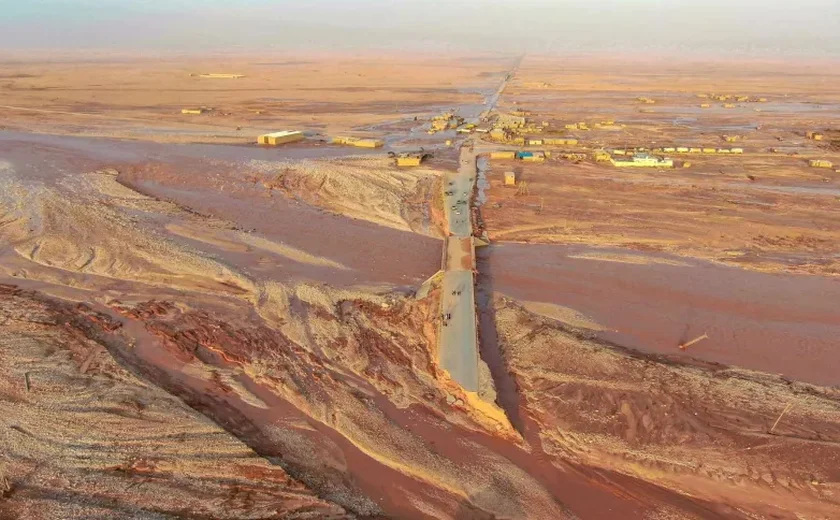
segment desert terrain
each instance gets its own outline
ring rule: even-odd
[[[833,519],[840,513],[840,312],[840,173],[807,165],[812,157],[839,162],[840,89],[826,64],[623,62],[601,59],[313,55],[305,58],[55,61],[9,58],[0,65],[0,363],[0,515],[4,518],[102,518],[721,519]],[[548,132],[580,140],[575,146],[518,148],[552,151],[543,164],[490,158],[490,151],[513,148],[479,133],[427,132],[434,117],[447,110],[488,129],[501,114],[524,110]],[[676,146],[740,146],[743,155],[692,155],[690,168],[624,170],[591,158],[598,149]],[[475,323],[477,390],[465,387],[441,362],[441,350],[450,348],[445,308],[466,302]],[[303,131],[308,139],[276,147],[257,147],[256,135],[285,128]],[[713,92],[767,98],[731,107],[696,108]],[[361,150],[327,143],[336,134],[383,139],[385,147]],[[396,167],[392,154],[421,148],[430,155],[418,167]],[[450,263],[476,285],[462,294],[447,285]],[[244,74],[240,79],[201,78],[208,72]],[[180,114],[181,107],[213,107],[199,115]],[[592,130],[565,129],[566,124],[589,120]],[[519,185],[503,185],[507,171],[515,172]],[[807,131],[825,132],[826,140],[807,140]],[[609,118],[617,130],[594,127]],[[737,145],[721,137],[738,132]]]
[[[505,60],[469,59],[393,55],[361,56],[342,54],[310,57],[270,56],[265,59],[243,58],[198,58],[194,60],[120,59],[99,58],[86,61],[73,60],[68,63],[46,58],[37,60],[9,59],[0,64],[0,115],[4,129],[172,142],[253,143],[257,134],[285,128],[303,127],[314,137],[354,132],[358,135],[390,134],[391,138],[409,141],[426,137],[425,133],[411,134],[416,118],[458,107],[465,111],[480,109],[488,87],[492,89],[505,71]],[[232,74],[244,76],[237,79],[203,78],[201,74]],[[209,108],[204,114],[181,114],[182,108]]]

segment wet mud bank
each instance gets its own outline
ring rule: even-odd
[[[188,187],[168,185],[163,179],[148,180],[143,173],[131,172],[117,178],[122,184],[141,193],[170,202],[203,216],[230,222],[232,230],[247,233],[310,255],[338,268],[327,269],[298,263],[293,267],[292,278],[317,280],[337,286],[361,285],[382,283],[409,287],[418,285],[437,270],[441,242],[436,239],[333,214],[281,196],[266,198],[256,190],[238,193],[220,192],[195,184]],[[244,258],[235,251],[221,251],[217,254],[235,263],[244,262],[252,272],[266,271],[284,277],[288,273],[254,257]],[[251,247],[248,252],[260,249]]]

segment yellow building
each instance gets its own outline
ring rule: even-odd
[[[501,128],[493,128],[489,133],[490,139],[497,141],[503,141],[507,139],[507,134],[505,130]]]
[[[631,158],[611,158],[611,163],[617,167],[657,167],[672,168],[674,165],[672,159],[655,157],[645,153],[639,153]]]
[[[198,108],[183,108],[181,111],[182,114],[195,115],[200,115],[206,112],[207,110],[206,108],[202,107]]]
[[[529,139],[526,143],[530,146],[542,146],[545,142],[541,139]]]
[[[712,106],[709,104],[705,103],[700,105],[700,108],[709,108]]]
[[[360,139],[353,145],[361,148],[378,148],[384,146],[384,141],[379,139]]]
[[[596,150],[593,155],[595,161],[598,162],[605,162],[609,161],[611,157],[609,153],[603,150]]]
[[[504,175],[504,184],[507,186],[515,186],[516,184],[516,176],[514,172],[505,172]]]
[[[515,151],[493,151],[489,153],[491,159],[515,159],[516,154]]]
[[[815,159],[811,159],[809,162],[809,166],[819,168],[833,168],[833,163],[827,160]]]
[[[577,145],[579,140],[571,138],[545,138],[542,142],[546,145]]]
[[[257,140],[258,144],[274,146],[303,140],[305,137],[302,131],[280,131],[277,132],[266,134],[259,136]]]
[[[517,157],[523,161],[528,162],[544,162],[546,159],[546,154],[541,151],[536,151],[532,152],[518,152]]]
[[[496,126],[500,128],[508,128],[512,129],[517,128],[521,128],[526,125],[526,121],[525,117],[507,114],[500,114],[497,119]]]
[[[409,152],[405,153],[402,153],[396,156],[396,165],[400,167],[411,167],[418,166],[426,159],[427,155],[421,152]]]
[[[407,167],[418,166],[421,164],[422,160],[418,157],[397,157],[396,162],[397,166],[403,167]]]

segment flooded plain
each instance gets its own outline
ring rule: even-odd
[[[840,313],[836,310],[840,297],[840,280],[828,277],[763,273],[687,258],[614,249],[535,244],[503,243],[479,249],[481,268],[487,270],[486,281],[492,291],[523,301],[548,303],[574,309],[606,329],[597,333],[600,338],[638,351],[693,358],[782,375],[795,379],[825,385],[840,385]],[[710,337],[683,351],[677,346],[705,333]]]
[[[339,286],[363,285],[416,286],[439,268],[440,240],[334,214],[279,195],[269,198],[246,179],[250,172],[249,162],[253,160],[315,159],[347,154],[349,149],[330,147],[295,147],[281,150],[227,145],[176,145],[0,132],[0,159],[10,167],[10,174],[26,187],[49,186],[70,206],[85,207],[103,203],[104,199],[67,181],[96,170],[109,169],[118,172],[117,181],[144,195],[170,202],[187,211],[180,214],[145,214],[144,224],[170,240],[200,251],[251,276],[281,280],[313,280]],[[206,229],[194,222],[195,218],[211,219],[213,225]]]

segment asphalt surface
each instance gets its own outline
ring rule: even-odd
[[[474,288],[474,249],[472,241],[472,226],[469,209],[476,176],[476,155],[466,143],[462,148],[458,172],[447,174],[444,186],[447,218],[451,235],[447,236],[445,271],[442,284],[440,341],[439,349],[441,367],[449,373],[450,377],[467,391],[478,392],[478,346]]]
[[[466,391],[478,392],[478,368],[479,356],[474,285],[475,267],[475,250],[472,237],[472,224],[470,211],[473,193],[477,177],[477,154],[472,138],[462,143],[458,171],[446,174],[443,185],[446,217],[449,233],[446,242],[446,255],[442,288],[439,342],[439,358],[441,367]],[[492,111],[508,80],[512,77],[519,65],[519,61],[487,102],[487,107],[479,118],[485,118]],[[478,123],[478,119],[469,122]]]

